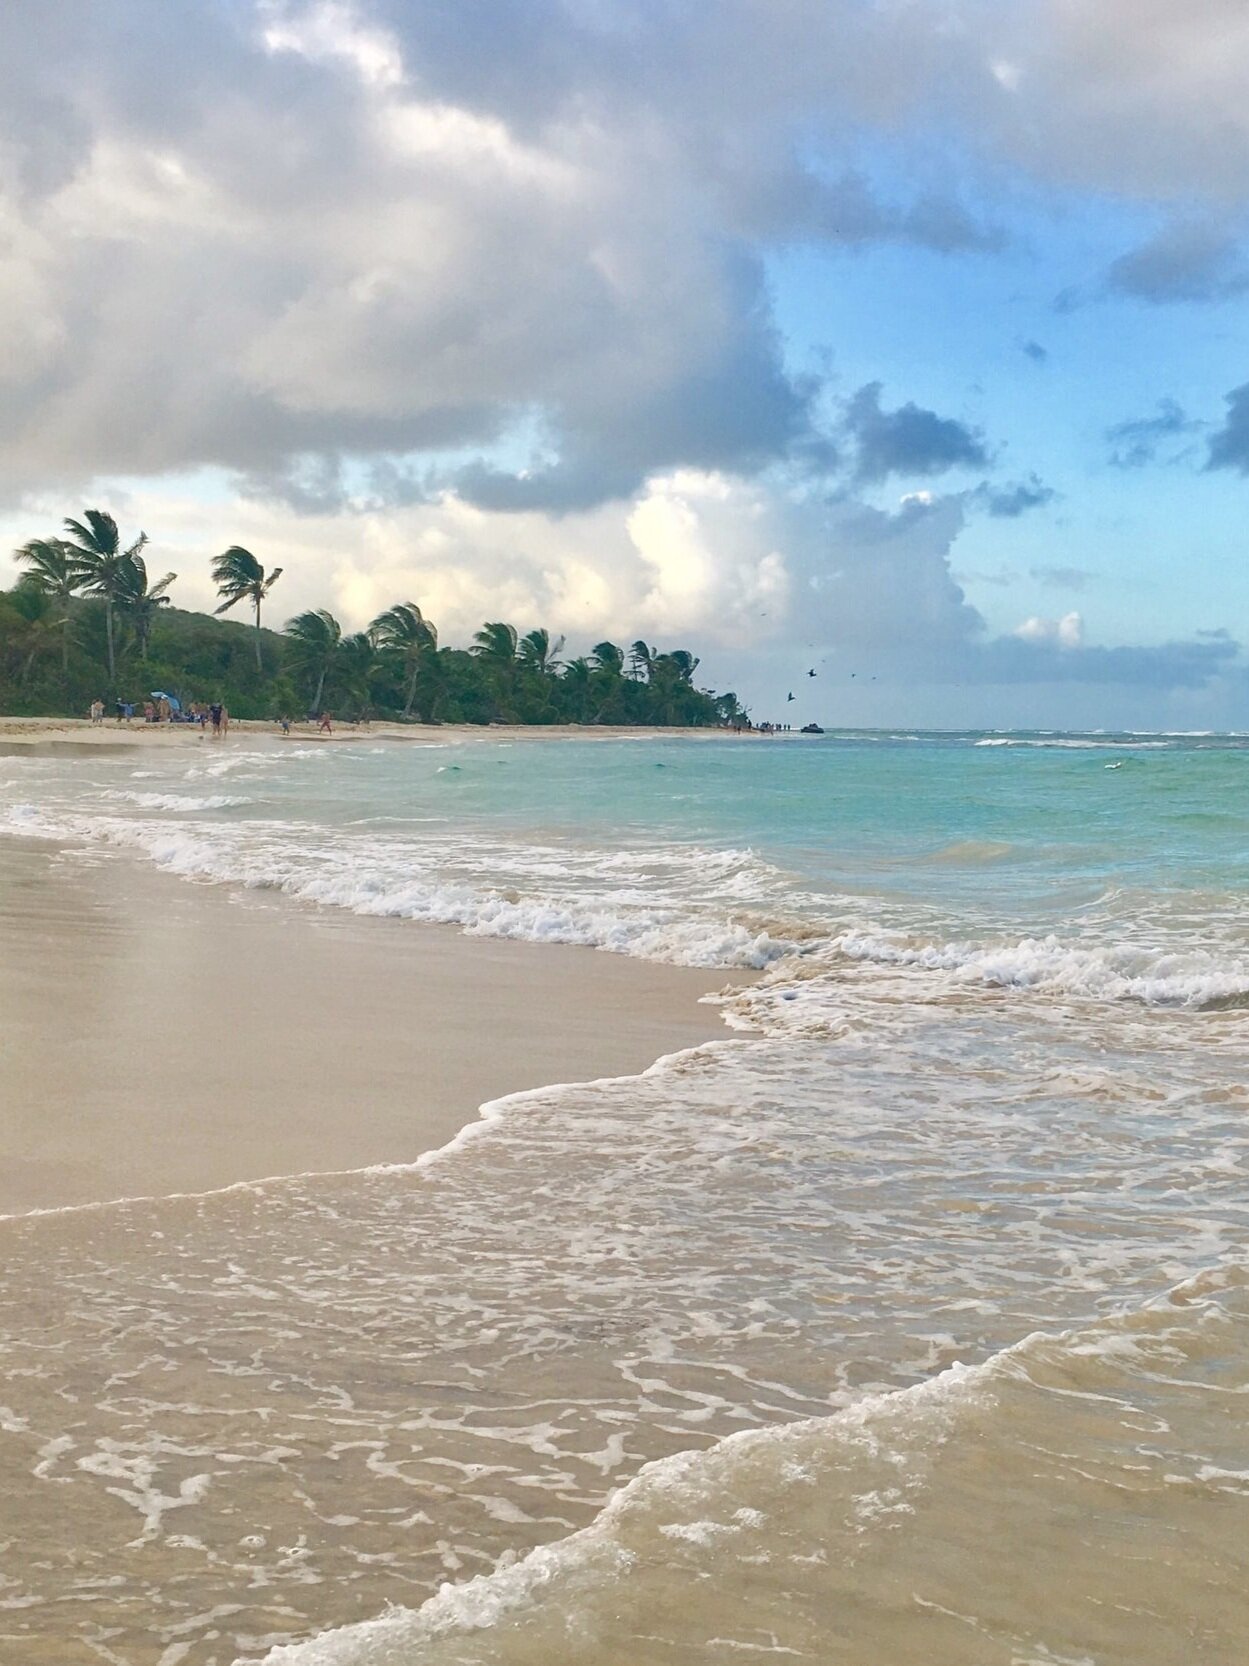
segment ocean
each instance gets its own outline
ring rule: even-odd
[[[896,732],[748,740],[562,740],[262,745],[245,736],[184,751],[0,759],[0,833],[64,842],[76,862],[149,862],[179,880],[277,893],[300,904],[723,970],[723,1040],[659,1060],[642,1075],[513,1095],[418,1164],[280,1179],[194,1198],[143,1200],[0,1221],[0,1483],[12,1506],[0,1532],[0,1661],[175,1666],[822,1666],[1240,1666],[1249,1647],[1249,739],[1214,736]]]

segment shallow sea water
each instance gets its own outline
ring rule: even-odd
[[[1165,1666],[1243,1661],[1249,1651],[1249,1082],[1245,747],[1207,737],[971,736],[762,743],[480,743],[435,749],[206,746],[191,758],[4,761],[0,830],[68,839],[95,858],[152,860],[185,880],[270,887],[308,903],[698,964],[766,968],[762,983],[724,998],[725,1041],[660,1061],[644,1076],[515,1096],[421,1164],[1,1222],[0,1661],[179,1666],[590,1662],[603,1666],[810,1661],[876,1666]]]

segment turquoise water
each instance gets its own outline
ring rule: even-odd
[[[840,736],[737,741],[477,741],[462,745],[229,746],[156,761],[26,762],[0,794],[13,830],[65,832],[141,850],[177,873],[277,888],[320,904],[454,922],[476,932],[576,942],[682,963],[766,966],[791,950],[885,965],[925,951],[928,972],[1174,1004],[1233,999],[1249,988],[1249,954],[1242,901],[1249,886],[1249,751],[1244,739],[1208,737],[968,736]]]
[[[54,1217],[16,1223],[6,1244],[0,1456],[40,1552],[12,1576],[14,1661],[70,1636],[131,1666],[445,1666],[831,1666],[1239,1666],[1249,1642],[1249,1481],[1242,1450],[1249,1377],[1249,810],[1247,742],[1237,737],[983,735],[509,742],[488,734],[460,744],[203,742],[160,754],[0,762],[0,829],[68,842],[69,860],[153,862],[176,880],[273,891],[299,903],[724,970],[725,1040],[660,1062],[643,1076],[519,1096],[418,1167],[277,1180],[239,1193],[123,1204],[71,1229]],[[120,1496],[143,1528],[114,1523],[104,1504]],[[46,1408],[74,1404],[68,1435]],[[80,1542],[57,1526],[76,1508]]]

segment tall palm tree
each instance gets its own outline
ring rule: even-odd
[[[82,583],[78,556],[74,546],[61,539],[34,539],[21,546],[15,553],[15,559],[28,569],[24,580],[59,605],[60,614],[62,674],[67,677],[70,635],[70,603]]]
[[[319,712],[328,675],[334,669],[342,648],[342,631],[339,622],[325,609],[307,611],[287,621],[285,632],[289,643],[287,656],[293,670],[299,675],[316,680],[311,710]]]
[[[87,509],[81,522],[68,517],[64,522],[80,573],[80,587],[85,594],[103,598],[105,608],[108,672],[110,687],[115,685],[114,607],[128,580],[127,567],[147,543],[147,534],[142,532],[128,548],[122,549],[117,523],[111,515],[95,509]]]
[[[116,605],[130,620],[134,628],[141,659],[146,662],[152,626],[160,607],[170,605],[171,599],[166,592],[178,575],[170,571],[156,585],[149,585],[146,565],[142,555],[136,552],[131,556],[122,571],[121,583],[116,598]]]
[[[260,626],[261,604],[284,571],[279,567],[266,574],[265,569],[253,554],[242,546],[233,545],[213,561],[212,576],[220,595],[225,598],[215,612],[221,614],[245,598],[253,605],[255,628],[255,650],[257,669],[263,673]]]
[[[401,661],[407,678],[406,696],[403,717],[410,717],[422,668],[437,649],[438,635],[436,627],[425,618],[419,606],[412,601],[395,605],[375,618],[369,628],[380,652]]]

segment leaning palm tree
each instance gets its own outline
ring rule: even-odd
[[[406,698],[403,717],[410,717],[421,672],[427,658],[437,652],[438,630],[424,615],[415,602],[397,604],[375,618],[369,628],[380,652],[402,663],[406,677]]]
[[[640,638],[632,644],[628,654],[629,674],[636,680],[651,680],[656,651]]]
[[[592,679],[598,703],[594,721],[602,723],[610,714],[615,717],[621,716],[626,686],[624,680],[625,656],[620,647],[608,640],[595,645],[591,652]]]
[[[60,613],[62,675],[68,676],[70,632],[70,603],[83,582],[78,555],[74,546],[61,539],[34,539],[21,546],[15,553],[15,559],[28,569],[24,581],[58,604]]]
[[[307,611],[287,621],[285,629],[288,644],[287,659],[293,670],[310,681],[315,678],[315,692],[312,702],[312,711],[319,711],[328,674],[334,669],[342,648],[342,631],[339,622],[325,609]]]
[[[122,570],[122,579],[115,603],[133,625],[141,659],[146,662],[152,626],[160,607],[170,605],[171,599],[166,592],[178,575],[170,571],[156,585],[149,585],[146,565],[142,555],[135,552]]]
[[[526,668],[543,676],[554,675],[559,664],[557,657],[563,646],[565,639],[561,636],[553,642],[548,629],[538,628],[529,632],[519,643],[517,652],[519,660]]]
[[[518,644],[518,634],[515,627],[504,622],[486,622],[481,630],[475,633],[470,651],[485,662],[497,666],[509,665],[516,660]]]
[[[624,664],[624,655],[617,645],[609,641],[604,641],[594,646],[591,652],[591,663],[596,670],[610,678],[618,678],[623,674]]]
[[[495,696],[495,716],[512,719],[517,667],[518,634],[515,627],[505,622],[496,621],[486,623],[475,635],[470,650],[486,668],[488,685],[493,689]]]
[[[68,517],[64,523],[80,574],[80,587],[85,594],[100,597],[104,601],[105,611],[108,671],[110,686],[115,684],[114,608],[128,580],[127,567],[147,543],[147,534],[142,532],[128,548],[122,549],[117,523],[110,514],[89,508],[84,513],[82,522]]]
[[[592,691],[592,670],[588,660],[582,656],[564,663],[561,679],[565,702],[574,721],[583,723],[587,718]]]
[[[265,569],[253,554],[245,548],[234,545],[213,561],[212,576],[223,602],[215,611],[222,614],[244,598],[250,601],[254,609],[256,662],[258,671],[263,672],[260,626],[261,604],[284,570],[279,567],[266,574]]]

